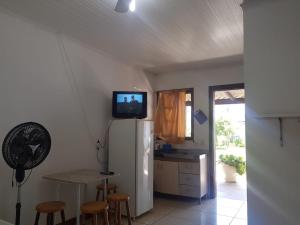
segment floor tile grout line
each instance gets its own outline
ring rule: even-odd
[[[230,219],[230,221],[228,225],[229,225],[233,222],[234,218],[233,216],[223,215],[218,214],[215,212],[208,212],[200,211],[199,209],[199,213],[202,213],[209,216],[218,216],[225,217],[229,219]],[[181,217],[177,217],[176,215],[173,216],[175,219],[186,220],[192,223],[196,223],[195,222],[194,220],[190,220],[186,218]],[[169,215],[173,212],[171,212],[167,215]],[[238,208],[237,210],[239,210]]]
[[[234,216],[235,219],[236,217],[245,203],[245,201],[240,207],[237,212]]]
[[[239,219],[235,217],[237,216],[244,205],[244,204],[248,204],[247,203],[245,200],[242,205],[240,207],[235,215],[232,220],[229,224],[229,225],[233,225],[231,224],[233,223],[235,219]]]
[[[196,212],[201,213],[208,215],[217,216],[227,217],[229,222],[228,225],[232,225],[235,220],[246,220],[243,218],[238,218],[237,216],[241,211],[244,206],[247,205],[247,200],[242,200],[240,205],[237,207],[233,207],[227,206],[224,203],[224,208],[232,208],[236,210],[233,215],[229,216],[228,214],[226,215],[219,214],[215,211],[205,210],[202,204],[201,204],[199,208],[195,207],[194,209],[193,206],[197,206],[195,205],[187,205],[187,207],[180,207],[177,205],[173,206],[171,202],[164,207],[170,207],[170,210],[164,214],[160,216],[155,220],[149,223],[146,223],[140,222],[144,225],[154,225],[160,222],[160,221],[169,217],[174,219],[178,219],[182,220],[182,219],[186,220],[186,218],[177,217],[176,215],[171,215],[178,210],[186,210],[190,208],[188,207],[192,207],[193,208],[191,210]],[[189,220],[189,222],[195,223],[195,221],[193,220]],[[208,205],[209,208],[215,206],[213,205]],[[226,199],[228,198],[223,198]],[[234,200],[236,199],[231,199]]]
[[[239,213],[244,205],[247,205],[247,209],[248,208],[247,201],[245,201],[240,208],[234,217],[234,219],[245,220],[248,222],[248,218],[240,218],[236,217]]]
[[[210,212],[199,209],[200,212],[206,214],[214,214],[219,216],[223,216],[232,218],[236,218],[235,217],[239,212],[242,207],[243,203],[239,208],[231,208],[237,210],[237,212],[232,216],[222,214],[218,214],[217,210],[216,212]],[[227,207],[230,208],[232,207]]]
[[[172,214],[170,213],[176,210],[176,208],[173,208],[171,211],[161,217],[156,221],[149,225],[152,225],[160,221],[164,218],[165,218],[169,215]]]
[[[233,223],[234,219],[233,217],[231,221],[229,224],[230,225]]]

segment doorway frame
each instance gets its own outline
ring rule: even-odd
[[[217,192],[216,171],[215,146],[214,139],[214,93],[217,91],[234,90],[241,89],[245,89],[245,87],[244,83],[233,83],[235,84],[231,84],[219,85],[209,86],[209,142],[208,163],[208,198],[212,199],[216,198]]]

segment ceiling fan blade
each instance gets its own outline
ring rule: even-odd
[[[117,5],[116,3],[115,11],[121,13],[125,13],[129,11],[129,7],[131,0],[118,0]]]

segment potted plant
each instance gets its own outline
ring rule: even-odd
[[[233,155],[220,155],[219,160],[219,162],[223,164],[223,168],[225,175],[225,181],[228,182],[236,182],[236,176],[237,174],[242,175],[246,172],[246,163],[243,159],[242,157],[238,157]]]

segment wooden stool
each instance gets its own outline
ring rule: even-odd
[[[84,203],[81,207],[81,211],[84,216],[88,215],[89,214],[93,216],[93,225],[97,225],[97,215],[101,213],[103,214],[104,220],[104,225],[109,225],[108,218],[108,205],[106,202],[102,202],[96,201],[94,202],[90,202]]]
[[[47,225],[54,225],[54,215],[56,212],[60,212],[62,221],[62,224],[65,224],[65,216],[64,212],[65,204],[64,202],[56,201],[52,201],[48,202],[45,202],[41,203],[36,206],[36,212],[37,210],[35,221],[35,225],[38,225],[40,214],[41,213],[46,213],[47,215]]]
[[[124,202],[126,202],[125,203],[127,214],[128,225],[131,225],[131,217],[129,205],[129,199],[130,199],[129,195],[125,194],[116,193],[108,196],[108,202],[114,204],[115,207],[114,210],[115,225],[121,225],[121,203]]]
[[[99,184],[98,186],[97,184],[97,188],[96,186],[97,190],[96,201],[99,201],[100,191],[102,191],[102,199],[104,202],[104,191],[105,187],[104,184]],[[113,192],[114,193],[118,192],[117,191],[117,186],[114,184],[108,184],[107,187],[107,193],[110,194]]]

